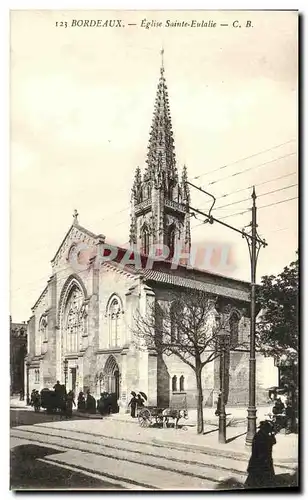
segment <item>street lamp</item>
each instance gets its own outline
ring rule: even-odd
[[[30,401],[29,386],[29,377],[30,363],[28,360],[26,363],[26,378],[27,376],[26,385],[27,383],[26,392],[26,399],[27,405],[30,405]]]
[[[67,382],[68,366],[68,361],[66,358],[64,361],[64,381],[65,387],[66,389]]]
[[[261,246],[265,247],[266,243],[265,240],[261,240],[257,232],[257,217],[256,198],[255,187],[253,187],[252,196],[253,203],[252,208],[251,235],[242,230],[242,237],[246,239],[249,249],[251,269],[251,290],[250,333],[250,345],[249,368],[249,403],[247,411],[247,424],[246,445],[251,447],[256,430],[257,411],[256,408],[256,364],[255,341],[256,317],[256,269],[258,256]]]
[[[217,312],[215,318],[218,331],[217,337],[218,343],[218,347],[220,354],[220,394],[219,417],[219,443],[226,444],[226,421],[225,398],[226,366],[226,351],[229,347],[230,334],[228,332],[224,327],[221,327],[220,316]]]
[[[220,382],[221,398],[219,416],[219,443],[226,443],[226,420],[225,401],[225,397],[226,367],[226,350],[228,349],[230,336],[226,330],[222,329],[218,334],[218,338],[220,353],[220,366],[221,380]]]

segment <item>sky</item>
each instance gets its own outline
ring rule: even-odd
[[[257,282],[264,274],[277,274],[294,259],[298,245],[297,108],[297,12],[155,11],[116,12],[68,11],[11,11],[11,166],[10,170],[11,196],[10,204],[11,242],[11,300],[10,311],[13,321],[27,321],[33,306],[51,274],[50,262],[71,224],[74,208],[78,210],[80,224],[95,233],[103,233],[108,240],[121,244],[128,244],[130,195],[135,166],[144,167],[161,61],[160,50],[164,47],[165,76],[167,81],[178,169],[187,164],[189,179],[213,194],[217,200],[213,215],[240,229],[250,223],[251,186],[256,185],[259,233],[269,245],[260,251],[257,269]],[[218,224],[209,225],[192,218],[192,243],[200,245],[215,242],[232,250],[232,265],[225,269],[219,265],[210,270],[250,281],[250,264],[247,243],[240,235]],[[216,27],[154,27],[146,30],[141,25],[143,19],[165,22],[200,20],[216,22]],[[71,27],[73,20],[121,19],[124,28]],[[209,199],[192,191],[192,206],[209,210]],[[239,20],[241,28],[232,28],[234,20]],[[245,28],[248,19],[253,27]],[[68,27],[59,26],[67,21]]]

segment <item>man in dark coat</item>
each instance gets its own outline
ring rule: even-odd
[[[254,488],[275,487],[275,475],[272,456],[272,448],[276,441],[271,423],[266,421],[260,422],[259,429],[254,436],[252,444],[252,451],[247,471],[248,475],[245,485],[248,488]]]
[[[90,390],[88,390],[87,393],[86,406],[86,410],[88,413],[95,414],[96,412],[96,401],[94,397],[90,394]]]
[[[84,411],[85,409],[85,405],[86,405],[84,393],[81,390],[78,396],[77,407],[79,411]]]

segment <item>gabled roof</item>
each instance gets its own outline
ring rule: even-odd
[[[104,236],[99,234],[97,235],[93,233],[87,229],[83,227],[77,223],[73,223],[70,227],[62,241],[56,253],[51,261],[52,264],[58,255],[64,243],[68,237],[73,228],[78,230],[84,233],[88,236],[94,239],[96,239],[99,237],[104,237]]]

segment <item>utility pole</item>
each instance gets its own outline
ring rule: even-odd
[[[187,181],[189,185],[209,196],[214,200],[208,214],[198,209],[189,206],[190,210],[206,217],[206,221],[212,224],[216,222],[234,231],[239,233],[246,239],[249,249],[251,269],[251,291],[250,338],[249,376],[249,405],[247,411],[247,424],[246,445],[251,446],[256,429],[256,378],[255,336],[256,316],[256,268],[258,256],[261,247],[267,246],[266,241],[261,239],[257,232],[257,218],[256,197],[255,188],[253,185],[252,198],[252,219],[249,227],[251,227],[251,235],[244,229],[240,230],[213,217],[211,213],[216,201],[215,197],[201,188]]]
[[[252,445],[253,438],[256,432],[256,411],[256,367],[255,344],[256,311],[256,268],[259,251],[262,245],[258,239],[257,228],[257,217],[256,198],[255,187],[253,187],[252,196],[253,203],[252,208],[251,239],[247,233],[243,235],[246,239],[249,248],[251,268],[251,300],[250,335],[250,347],[249,370],[249,405],[247,410],[248,414],[247,419],[248,421],[246,439],[245,443],[248,447]]]

